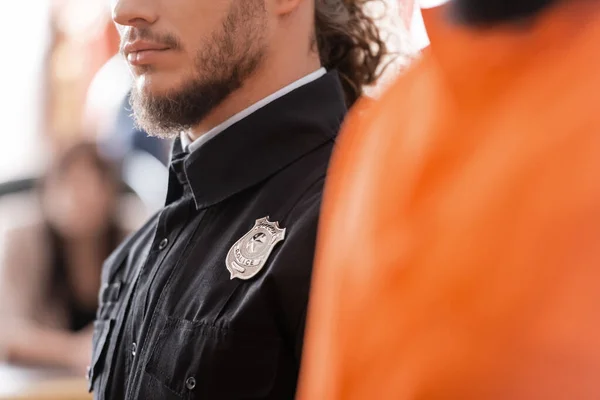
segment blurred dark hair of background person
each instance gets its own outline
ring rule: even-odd
[[[127,230],[121,224],[117,215],[120,182],[112,164],[102,157],[94,144],[79,143],[63,153],[52,166],[37,188],[41,211],[39,220],[10,230],[5,235],[0,283],[0,352],[9,362],[68,368],[82,372],[89,363],[92,326],[96,311],[102,263],[123,238]]]

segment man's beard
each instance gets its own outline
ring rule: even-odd
[[[266,11],[262,0],[234,1],[220,29],[213,33],[202,49],[198,52],[195,63],[196,73],[179,88],[160,95],[147,94],[133,88],[130,100],[137,126],[152,136],[167,138],[173,138],[181,132],[186,131],[199,124],[213,109],[219,105],[233,92],[239,89],[243,84],[256,70],[263,60],[266,50],[263,30]]]

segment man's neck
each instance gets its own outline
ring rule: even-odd
[[[454,0],[451,4],[453,14],[460,22],[472,25],[479,25],[508,22],[533,17],[560,0]]]
[[[271,67],[268,62],[251,77],[244,82],[243,86],[234,92],[224,101],[218,106],[199,124],[192,129],[188,134],[193,141],[220,124],[221,124],[236,114],[258,102],[259,101],[320,68],[321,64],[317,54],[308,58],[305,63],[299,63],[282,67]]]

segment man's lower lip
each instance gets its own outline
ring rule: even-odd
[[[163,50],[147,50],[129,53],[127,57],[128,62],[133,66],[140,66],[150,64],[154,62],[168,51],[168,48]]]

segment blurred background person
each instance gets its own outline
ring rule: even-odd
[[[90,327],[95,317],[102,263],[129,231],[118,214],[120,181],[112,164],[100,155],[95,144],[80,143],[66,151],[57,161],[42,180],[39,187],[41,220],[8,230],[5,235],[0,283],[0,318],[2,322],[0,334],[0,351],[11,362],[39,365],[50,365],[83,371],[89,362],[92,331]]]

